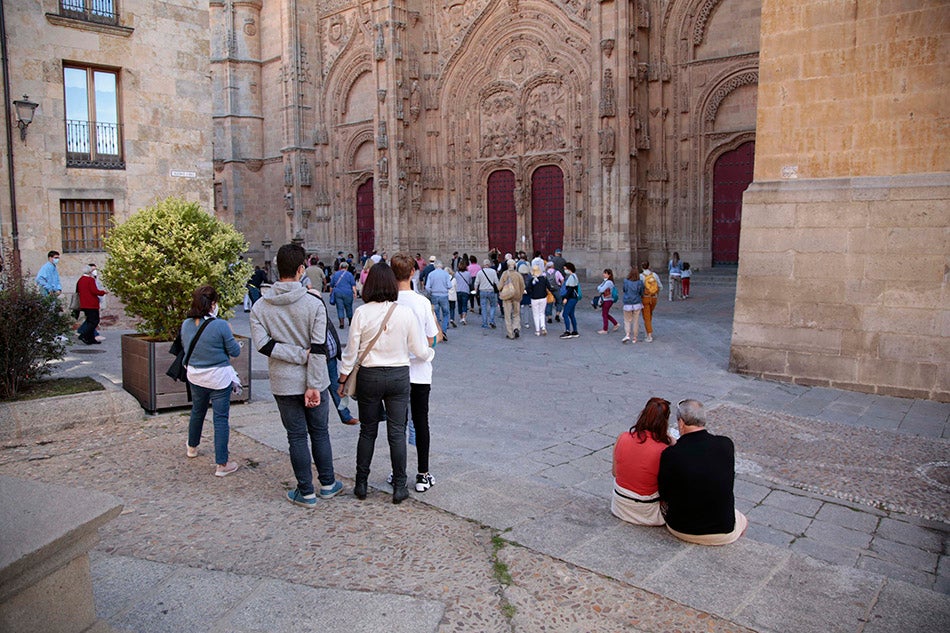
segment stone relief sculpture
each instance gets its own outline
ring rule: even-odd
[[[562,85],[551,83],[546,83],[535,87],[528,95],[525,101],[524,132],[524,150],[529,151],[546,151],[564,149],[567,145],[564,135],[566,123],[562,113],[567,106],[567,101]]]
[[[374,60],[381,61],[385,59],[385,37],[384,26],[380,24],[375,25],[377,33],[374,46]]]
[[[284,164],[284,187],[292,187],[294,184],[293,167],[290,159],[288,158]]]
[[[482,127],[480,155],[482,158],[492,156],[499,157],[507,155],[513,151],[518,129],[516,106],[513,96],[506,92],[498,92],[487,97],[483,100],[480,108],[482,119]]]
[[[380,120],[378,126],[377,149],[384,149],[388,148],[389,144],[388,142],[387,125],[385,120]]]
[[[606,69],[604,72],[603,82],[601,91],[600,112],[600,117],[612,117],[616,115],[615,98],[615,90],[614,86],[613,73],[611,69]]]
[[[410,88],[409,97],[409,110],[412,121],[417,121],[421,111],[421,91],[418,80],[413,80]]]
[[[298,165],[298,179],[301,186],[306,187],[310,187],[312,184],[312,177],[309,162],[306,157],[302,157]]]
[[[609,169],[613,164],[615,157],[615,130],[609,125],[603,128],[598,132],[599,140],[599,146],[602,164]]]

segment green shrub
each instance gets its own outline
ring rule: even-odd
[[[71,330],[71,320],[56,297],[43,295],[30,284],[24,283],[22,279],[10,276],[5,287],[0,288],[0,376],[0,400],[13,399],[24,386],[41,378],[51,372],[50,362],[64,358],[67,336]]]
[[[174,338],[191,304],[192,293],[200,285],[209,284],[216,288],[221,298],[220,303],[221,316],[230,316],[230,308],[243,300],[246,283],[252,272],[251,264],[238,259],[248,248],[245,238],[233,227],[201,209],[198,204],[174,198],[168,198],[134,213],[127,221],[115,225],[104,240],[105,249],[109,256],[102,270],[102,276],[109,289],[124,303],[126,314],[140,319],[138,331],[167,341]]]

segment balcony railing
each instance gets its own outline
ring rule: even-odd
[[[60,0],[60,14],[63,16],[93,22],[104,24],[118,24],[118,14],[115,10],[115,0]]]
[[[66,120],[67,167],[76,167],[110,169],[124,169],[125,165],[122,151],[122,128],[120,124],[94,122],[78,120]]]

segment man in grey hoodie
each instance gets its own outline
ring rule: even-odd
[[[316,466],[320,485],[319,496],[327,500],[342,491],[342,483],[335,479],[328,423],[330,396],[326,357],[327,311],[322,299],[310,293],[299,283],[305,271],[305,251],[300,245],[286,244],[279,249],[276,257],[279,280],[252,308],[250,316],[251,334],[255,348],[268,357],[270,383],[288,439],[291,462],[298,486],[287,493],[287,500],[308,509],[316,506],[316,496],[311,468],[311,456]]]

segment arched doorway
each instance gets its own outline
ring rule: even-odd
[[[374,204],[373,177],[357,187],[356,198],[357,224],[357,241],[358,255],[365,251],[370,254],[375,247]]]
[[[517,228],[514,193],[515,180],[514,173],[509,170],[499,170],[493,172],[489,175],[487,184],[488,192],[487,198],[488,204],[487,212],[488,216],[488,248],[496,248],[504,252],[513,252],[516,241]]]
[[[559,167],[552,165],[546,165],[535,170],[532,176],[532,249],[541,251],[546,256],[553,254],[554,250],[563,246],[564,223],[564,192],[563,173]]]
[[[730,151],[723,154],[716,160],[713,171],[713,215],[712,238],[712,264],[737,264],[739,256],[739,240],[741,220],[742,196],[753,180],[754,155],[754,141],[749,141]]]

